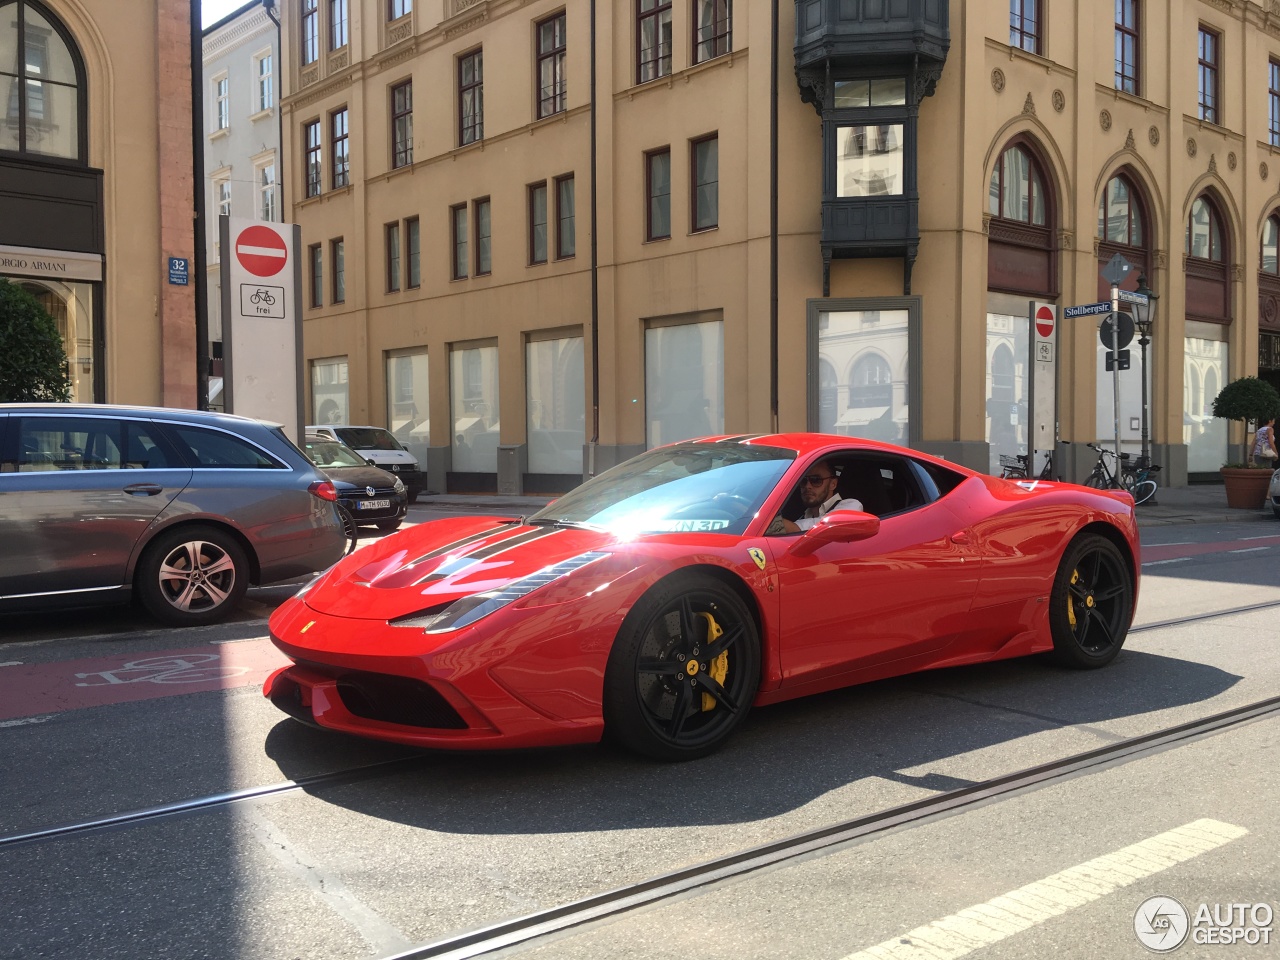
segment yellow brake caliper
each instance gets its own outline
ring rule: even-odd
[[[1067,599],[1068,603],[1068,610],[1067,610],[1070,628],[1074,631],[1077,624],[1076,617],[1074,611],[1074,598],[1070,591],[1068,591]],[[1073,586],[1078,582],[1079,578],[1078,570],[1074,570],[1070,582]]]
[[[709,662],[706,669],[709,676],[718,684],[723,684],[727,675],[728,651],[726,650]],[[722,636],[723,631],[713,616],[707,612],[699,612],[699,615],[707,620],[707,634],[705,642],[709,646]],[[707,693],[702,693],[701,710],[705,712],[714,709],[716,702],[715,698]]]

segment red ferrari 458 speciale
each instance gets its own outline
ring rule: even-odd
[[[270,676],[263,693],[289,715],[324,728],[422,747],[478,749],[590,742],[607,734],[633,750],[668,761],[702,756],[723,744],[751,707],[914,671],[1044,653],[1077,668],[1102,667],[1119,653],[1134,613],[1140,567],[1134,504],[1128,494],[1054,482],[999,480],[908,449],[832,435],[791,434],[710,438],[653,449],[600,475],[528,518],[470,517],[433,521],[396,533],[345,558],[277,610],[269,622],[273,641],[294,663]],[[808,505],[826,513],[796,529]]]

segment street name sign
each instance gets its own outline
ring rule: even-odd
[[[1073,306],[1064,308],[1063,314],[1065,319],[1071,319],[1093,315],[1110,313],[1112,309],[1111,301],[1103,301],[1089,304]]]

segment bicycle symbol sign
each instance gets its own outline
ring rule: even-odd
[[[128,662],[111,670],[74,674],[81,682],[76,682],[76,687],[95,687],[147,682],[165,684],[201,683],[241,676],[249,671],[249,667],[230,667],[215,663],[221,659],[217,654],[189,654],[184,656],[152,657]]]
[[[240,284],[241,315],[248,317],[255,317],[283,319],[285,315],[284,296],[285,292],[283,287],[252,284]]]
[[[1036,348],[1036,360],[1039,362],[1053,362],[1053,343],[1048,341],[1037,341]]]

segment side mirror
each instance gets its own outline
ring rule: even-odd
[[[824,516],[798,539],[792,549],[793,555],[805,556],[830,543],[851,543],[871,538],[878,534],[880,527],[880,518],[868,513],[850,510],[835,510]]]

